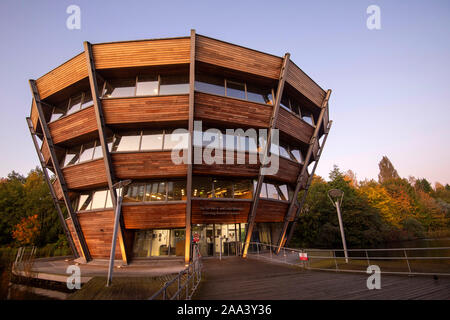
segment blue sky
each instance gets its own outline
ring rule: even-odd
[[[379,161],[384,154],[389,157],[401,176],[427,177],[431,182],[450,183],[450,151],[448,139],[450,135],[450,1],[420,1],[408,0],[384,1],[379,0],[335,1],[173,1],[37,1],[1,0],[0,5],[0,61],[1,65],[0,94],[2,104],[0,110],[0,176],[6,176],[12,169],[25,174],[39,163],[24,119],[30,112],[31,97],[27,79],[39,77],[83,50],[83,41],[98,42],[180,36],[187,36],[193,27],[198,33],[281,56],[289,51],[293,60],[324,89],[331,88],[330,113],[334,123],[317,172],[326,178],[334,163],[344,170],[352,169],[360,179],[377,177]],[[366,9],[371,3],[381,7],[381,30],[367,30],[366,25]],[[66,29],[67,8],[71,3],[81,7],[81,30]]]

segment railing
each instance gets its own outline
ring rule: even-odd
[[[151,296],[149,300],[190,300],[195,292],[201,280],[202,274],[202,269],[201,256],[197,245],[193,245],[193,261],[183,270],[179,272],[177,276],[170,280],[166,282],[161,289]]]
[[[362,272],[366,273],[368,266],[375,265],[379,267],[381,273],[388,274],[429,275],[435,275],[450,276],[450,247],[410,248],[376,249],[348,249],[348,263],[346,263],[343,249],[307,249],[281,248],[278,255],[274,253],[277,246],[261,243],[251,242],[249,248],[249,256],[259,259],[266,259],[275,262],[297,266],[309,270],[335,271],[338,272]],[[307,260],[300,260],[300,254],[307,254]]]

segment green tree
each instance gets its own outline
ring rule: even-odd
[[[390,179],[394,179],[399,178],[399,176],[396,170],[391,162],[388,158],[387,156],[383,156],[382,160],[378,164],[380,172],[378,176],[379,182],[382,183],[386,182]]]

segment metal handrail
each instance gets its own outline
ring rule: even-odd
[[[177,276],[170,280],[164,283],[164,285],[155,293],[148,300],[155,300],[157,297],[162,296],[162,300],[180,300],[183,293],[184,293],[184,300],[190,300],[195,292],[201,280],[202,274],[202,269],[201,256],[197,245],[194,245],[193,256],[193,261],[184,269],[179,272]],[[168,288],[175,283],[177,281],[177,290],[172,296],[168,297]],[[182,280],[184,275],[186,276],[182,284]],[[189,287],[190,281],[192,282],[191,287]]]
[[[401,261],[407,264],[402,266],[407,268],[408,272],[390,271],[382,270],[381,273],[390,274],[427,275],[441,275],[450,276],[450,265],[447,270],[445,263],[441,268],[445,272],[427,272],[412,270],[413,266],[411,266],[410,261],[425,260],[429,261],[434,260],[439,261],[450,260],[450,254],[447,256],[412,256],[407,254],[407,252],[429,251],[446,250],[450,253],[450,247],[411,248],[366,249],[348,249],[347,252],[358,252],[365,253],[365,255],[349,256],[350,263],[343,263],[338,261],[346,260],[346,256],[339,256],[335,254],[345,251],[342,249],[304,249],[283,247],[279,254],[275,254],[277,246],[269,244],[256,242],[251,242],[250,246],[257,246],[253,252],[249,251],[249,256],[252,255],[258,258],[263,258],[277,262],[301,267],[308,270],[336,271],[349,272],[366,272],[366,271],[342,268],[342,266],[351,265],[355,261],[366,261],[367,265],[371,265],[371,261]],[[311,261],[318,262],[323,261],[323,259],[329,259],[334,261],[333,267],[324,268],[311,265]],[[294,253],[308,253],[308,261],[300,261],[292,258],[288,259],[286,255]],[[398,252],[403,254],[396,256],[369,256],[369,252],[384,252]],[[329,255],[323,255],[322,252],[329,252]]]

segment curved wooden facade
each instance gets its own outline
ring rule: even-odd
[[[179,201],[128,203],[122,204],[121,235],[117,243],[116,258],[127,262],[132,256],[136,230],[185,229],[185,259],[188,261],[192,226],[207,224],[247,224],[251,233],[254,223],[291,223],[299,209],[296,192],[308,187],[307,181],[311,173],[304,168],[306,158],[308,165],[320,157],[318,139],[329,131],[328,103],[329,92],[324,91],[286,56],[279,57],[193,33],[190,37],[95,44],[85,44],[85,51],[31,83],[33,95],[30,117],[34,132],[42,141],[40,152],[45,164],[57,177],[50,185],[59,201],[64,201],[70,216],[65,220],[78,254],[87,259],[109,257],[114,219],[115,201],[113,207],[99,210],[83,211],[77,203],[69,203],[84,193],[101,188],[112,190],[112,184],[128,178],[137,183],[159,180],[176,181],[180,179],[186,182],[186,196]],[[165,130],[182,127],[192,134],[194,121],[202,121],[204,128],[233,129],[279,129],[281,139],[303,151],[303,162],[280,157],[278,173],[265,176],[262,172],[261,160],[250,164],[248,151],[243,154],[245,164],[236,164],[237,152],[231,156],[233,164],[211,164],[204,163],[173,164],[170,150],[145,150],[140,142],[139,150],[113,151],[109,142],[115,134],[129,130],[139,130],[142,137],[149,130]],[[172,73],[187,69],[189,91],[181,93],[119,97],[104,97],[107,84],[114,77],[138,78],[145,72]],[[255,187],[252,197],[245,199],[199,199],[192,193],[192,183],[197,177],[251,179]],[[206,72],[208,76],[225,79],[225,90],[231,91],[236,82],[243,83],[245,98],[197,90],[195,80]],[[83,91],[83,97],[92,96],[92,104],[55,120],[51,118],[61,103],[78,93]],[[300,115],[281,107],[283,88],[288,89],[316,119],[314,124],[307,123]],[[265,182],[286,185],[291,192],[289,199],[278,200],[258,198],[255,193]],[[83,148],[94,140],[97,150],[107,151],[100,157],[67,164],[66,153],[75,148]],[[271,102],[251,101],[251,88],[259,86],[271,88]],[[188,148],[195,149],[191,139]],[[215,210],[224,214],[211,214]]]

